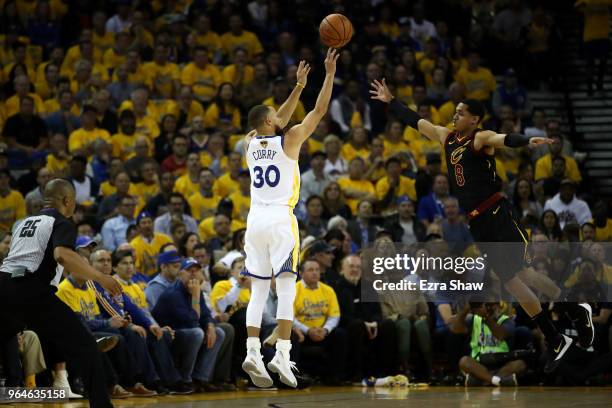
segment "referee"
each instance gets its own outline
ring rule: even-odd
[[[76,226],[68,219],[73,215],[76,205],[75,189],[69,181],[62,179],[54,179],[47,184],[44,191],[45,208],[37,215],[28,217],[15,223],[9,253],[0,268],[0,342],[10,339],[26,327],[36,332],[42,340],[80,370],[89,397],[90,407],[112,407],[106,384],[102,362],[95,340],[73,311],[55,295],[56,287],[65,268],[69,273],[85,279],[95,280],[112,294],[118,294],[122,291],[119,283],[111,277],[97,272],[74,249],[76,238]]]

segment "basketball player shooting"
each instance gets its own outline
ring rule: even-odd
[[[454,130],[432,124],[395,99],[383,78],[382,82],[375,80],[370,91],[372,98],[390,104],[390,110],[398,118],[431,140],[438,141],[443,147],[452,186],[461,206],[468,213],[470,232],[476,242],[494,242],[523,243],[524,245],[512,245],[494,250],[494,254],[489,253],[488,261],[490,266],[500,277],[507,291],[514,296],[527,313],[541,329],[549,346],[548,356],[545,371],[550,372],[554,370],[573,342],[570,337],[559,333],[542,309],[538,298],[517,274],[525,269],[525,258],[527,251],[527,234],[519,225],[512,206],[500,192],[501,182],[495,171],[495,148],[516,148],[553,143],[549,138],[531,137],[517,133],[501,134],[479,128],[485,113],[483,104],[476,100],[467,99],[457,105],[453,121]],[[594,338],[594,330],[591,318],[591,307],[586,303],[567,305],[574,319],[581,345],[586,348],[590,346]]]
[[[291,387],[298,386],[294,373],[295,365],[290,359],[291,342],[290,338],[294,316],[293,305],[296,293],[295,283],[297,274],[299,247],[299,236],[297,219],[293,214],[293,209],[299,198],[300,182],[298,159],[301,146],[313,132],[328,110],[339,52],[329,48],[324,62],[326,75],[314,109],[306,115],[303,122],[292,127],[283,135],[281,130],[289,122],[306,82],[310,67],[302,61],[298,67],[296,87],[288,99],[278,110],[264,105],[255,106],[249,111],[248,122],[253,129],[245,138],[246,158],[251,177],[251,207],[248,215],[245,242],[246,257],[244,274],[252,277],[251,295],[246,314],[247,334],[247,354],[242,366],[257,387],[269,387],[274,383],[265,368],[260,350],[261,346],[259,336],[262,316],[269,292],[272,275],[274,274],[278,299],[277,315],[279,338],[276,344],[276,353],[267,368],[278,374],[282,382]]]

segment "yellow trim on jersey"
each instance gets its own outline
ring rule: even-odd
[[[516,222],[516,221],[513,220],[514,223],[524,242],[524,259],[527,260],[528,260],[528,240],[525,236]]]
[[[292,224],[291,229],[295,244],[292,253],[292,258],[293,262],[292,266],[292,270],[297,273],[298,269],[299,257],[300,254],[299,229],[296,217],[293,213],[291,207],[289,211],[292,219]]]
[[[299,198],[300,187],[299,189],[299,180],[298,163],[296,160],[294,167],[294,180],[292,190],[292,194],[288,204],[292,210],[297,203]]]

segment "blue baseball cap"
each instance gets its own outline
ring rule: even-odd
[[[76,248],[85,248],[90,246],[91,245],[97,246],[97,244],[92,238],[92,237],[86,235],[82,235],[77,237],[76,244]]]
[[[196,266],[201,267],[200,263],[196,260],[193,258],[186,258],[182,261],[181,266],[181,270],[185,270],[191,268],[189,267]]]
[[[136,224],[139,224],[140,221],[145,218],[149,218],[153,219],[154,218],[152,214],[151,213],[146,211],[143,211],[139,213],[136,220]]]
[[[181,259],[177,251],[169,251],[167,252],[163,252],[158,255],[157,262],[158,265],[162,265],[166,264],[177,263],[181,262]]]
[[[407,195],[404,195],[397,197],[397,204],[399,205],[405,202],[411,201],[409,197]]]

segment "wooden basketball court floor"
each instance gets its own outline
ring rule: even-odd
[[[306,390],[252,391],[244,391],[152,398],[135,398],[113,401],[116,408],[155,408],[260,408],[331,408],[348,407],[352,408],[375,407],[394,407],[471,408],[493,407],[497,408],[516,407],[522,408],[601,407],[612,407],[612,387],[567,387],[561,388],[537,387],[499,388],[486,387],[466,389],[462,387],[443,387],[378,389],[354,387],[314,387]],[[8,404],[1,407],[27,408],[32,407],[83,408],[89,407],[86,400],[60,404]]]

